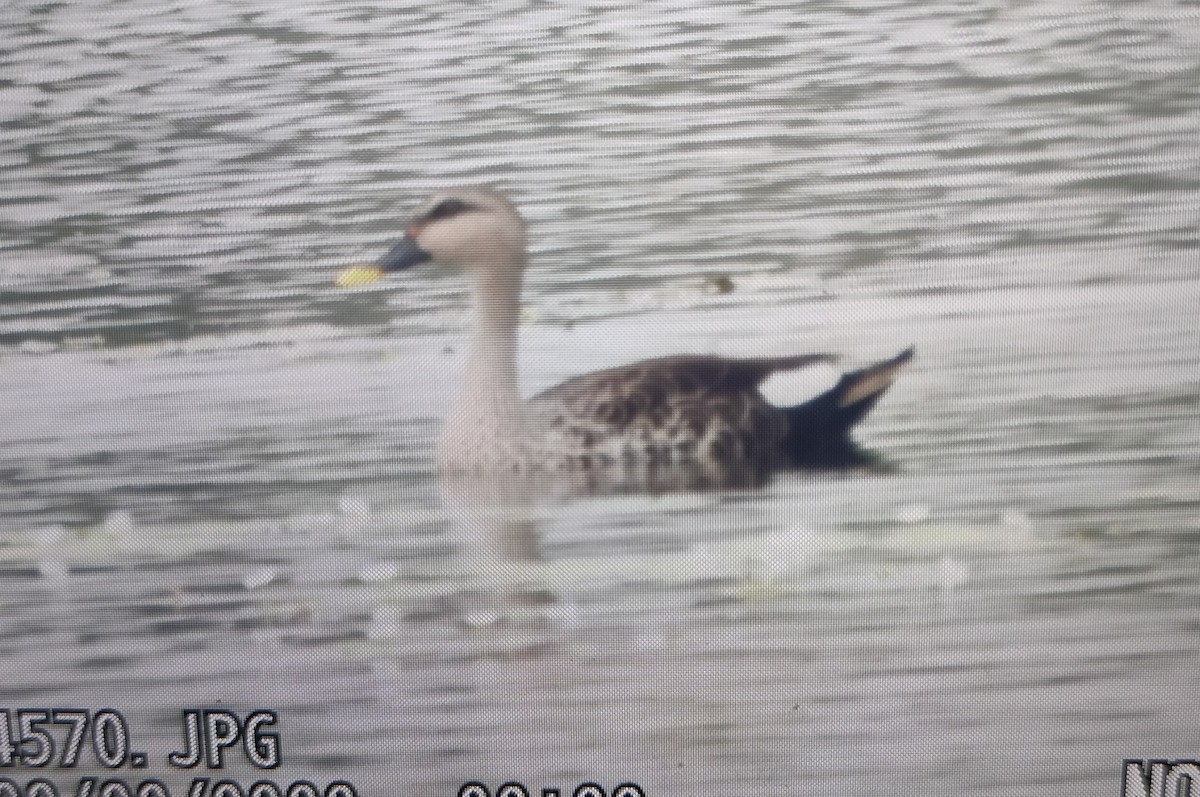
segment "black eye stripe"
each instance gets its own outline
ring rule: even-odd
[[[459,199],[445,199],[433,206],[430,210],[425,213],[423,218],[427,222],[451,217],[472,209],[472,205]]]

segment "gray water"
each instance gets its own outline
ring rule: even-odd
[[[6,3],[0,22],[0,707],[119,708],[151,764],[142,771],[13,767],[0,772],[20,784],[45,776],[71,792],[81,775],[160,778],[183,794],[191,777],[222,773],[172,770],[162,756],[181,746],[180,711],[197,706],[279,710],[284,763],[271,779],[348,780],[366,795],[454,795],[467,780],[541,788],[636,782],[650,795],[1119,793],[1122,758],[1200,758],[1197,594],[1200,533],[1200,323],[1200,11],[1194,3],[959,2],[566,4],[139,3]],[[462,356],[464,285],[435,267],[352,292],[330,286],[341,266],[382,253],[427,190],[484,181],[510,192],[530,220],[532,248],[521,356],[528,391],[589,369],[681,350],[730,354],[839,351],[851,367],[915,343],[919,356],[861,429],[860,439],[896,465],[895,474],[782,475],[762,491],[581,500],[530,509],[537,561],[491,560],[440,501],[431,447]],[[223,773],[247,786],[262,774],[241,765]]]

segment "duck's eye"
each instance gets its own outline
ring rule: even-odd
[[[458,199],[445,199],[435,205],[426,213],[424,217],[427,222],[451,217],[471,209],[472,206],[468,203]]]

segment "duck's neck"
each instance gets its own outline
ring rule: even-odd
[[[517,329],[520,307],[521,276],[519,266],[509,269],[496,269],[477,272],[472,275],[472,304],[473,326],[471,331],[470,348],[460,399],[502,399],[515,404],[517,397],[516,355],[517,343]]]
[[[443,471],[471,472],[492,470],[518,457],[521,437],[516,368],[517,323],[519,315],[520,267],[508,269],[487,269],[471,273],[472,314],[473,318],[467,362],[457,395],[443,425],[439,454]]]

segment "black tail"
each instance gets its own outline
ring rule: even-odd
[[[914,356],[914,348],[910,347],[895,357],[844,375],[833,388],[803,404],[785,409],[790,426],[782,445],[794,468],[838,468],[870,464],[873,460],[850,439],[849,431],[874,405],[895,380],[901,369]]]

